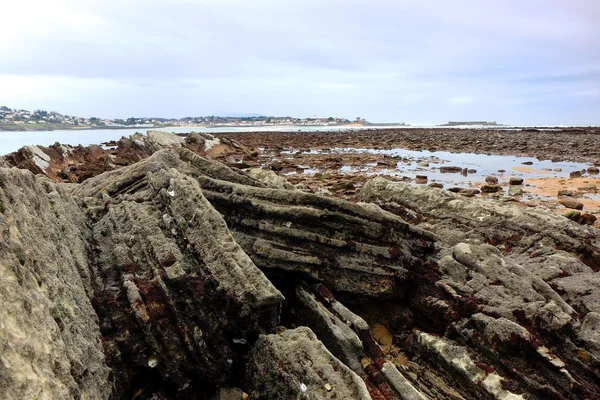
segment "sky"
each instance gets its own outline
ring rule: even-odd
[[[375,122],[439,123],[451,120],[493,120],[509,124],[600,124],[600,5],[597,0],[147,0],[18,0],[0,4],[0,104],[15,108],[46,110],[85,117],[122,118],[133,116],[172,117],[253,114],[306,117],[317,116],[362,117]]]

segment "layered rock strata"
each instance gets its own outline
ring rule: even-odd
[[[438,189],[389,183],[379,178],[367,183],[361,194],[361,200],[371,201],[413,220],[417,226],[436,232],[439,238],[438,264],[440,272],[434,286],[443,292],[434,295],[425,303],[411,303],[412,312],[424,320],[416,325],[430,325],[430,334],[420,330],[399,335],[407,346],[407,351],[422,359],[427,366],[441,375],[464,376],[463,383],[473,396],[482,396],[478,391],[483,387],[504,399],[501,388],[528,398],[597,398],[600,381],[598,373],[600,337],[590,334],[597,325],[600,288],[597,284],[600,255],[600,231],[588,226],[583,226],[544,210],[531,210],[491,201],[464,198]],[[473,362],[460,361],[468,356]],[[491,376],[490,371],[502,377]]]
[[[266,375],[247,381],[246,368],[250,351],[260,334],[274,334],[281,318],[282,295],[254,264],[310,281],[325,282],[346,291],[364,295],[393,297],[402,295],[412,271],[433,251],[433,236],[372,205],[358,205],[274,187],[243,172],[202,157],[188,149],[162,150],[136,164],[98,175],[76,185],[54,184],[41,174],[36,177],[26,170],[2,169],[3,182],[2,213],[7,240],[1,247],[10,268],[3,275],[7,281],[2,287],[4,312],[2,361],[4,373],[1,385],[8,398],[200,398],[207,398],[220,387],[241,386],[251,389],[261,378],[267,386],[272,378]],[[369,393],[364,383],[354,371],[336,383],[332,393]],[[315,347],[311,354],[319,360],[333,360],[332,355],[308,333]],[[235,208],[247,213],[247,220],[240,218]],[[35,334],[29,332],[35,324],[43,327]],[[219,212],[229,216],[231,230]],[[11,273],[34,281],[13,279]],[[355,350],[361,352],[361,341],[356,341]],[[351,366],[361,373],[360,362]]]

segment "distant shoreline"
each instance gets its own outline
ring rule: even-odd
[[[147,127],[131,126],[96,126],[92,127],[88,126],[80,126],[53,124],[33,124],[29,125],[25,124],[0,124],[0,132],[26,132],[47,131],[70,130],[76,131],[99,130],[104,130],[108,129],[112,130],[129,129],[146,129],[169,128],[178,128],[176,127],[188,128],[188,126],[172,126],[168,125],[164,126]]]
[[[475,130],[522,130],[525,132],[529,131],[577,128],[592,128],[599,127],[600,124],[594,125],[534,125],[530,126],[522,125],[449,125],[445,124],[437,125],[420,125],[375,123],[363,124],[354,123],[329,125],[315,124],[290,125],[284,124],[255,125],[239,124],[199,125],[163,125],[150,127],[128,126],[103,126],[85,127],[79,126],[56,124],[4,124],[0,123],[0,133],[17,132],[73,131],[121,130],[136,130],[143,131],[157,129],[202,129],[235,128],[245,128],[249,131],[271,130],[271,128],[289,129],[294,128],[320,128],[319,131],[327,131],[327,128],[334,130],[341,128],[360,128],[377,130],[402,129],[444,129]]]
[[[137,129],[146,130],[172,128],[196,129],[217,128],[254,128],[259,129],[263,128],[296,126],[309,127],[360,127],[377,126],[381,124],[356,124],[358,123],[324,125],[320,124],[306,124],[298,125],[276,124],[253,125],[243,124],[196,125],[162,125],[150,127],[130,126],[76,126],[65,124],[4,124],[0,123],[0,132],[27,132],[44,131],[71,130],[75,131],[79,130],[83,131],[92,130],[104,130]],[[386,126],[394,126],[395,124],[386,124]],[[397,124],[400,127],[406,125]]]

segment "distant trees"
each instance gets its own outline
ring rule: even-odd
[[[49,113],[47,111],[43,110],[34,110],[32,117],[35,119],[41,119],[47,117]]]
[[[11,109],[9,107],[5,106],[0,106],[0,110],[3,111],[11,111]]]

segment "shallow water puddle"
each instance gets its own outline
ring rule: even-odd
[[[339,155],[344,160],[343,155],[352,155],[347,164],[337,168],[336,172],[341,174],[374,176],[381,175],[410,178],[414,184],[417,176],[427,176],[427,181],[420,180],[419,183],[441,183],[446,188],[456,187],[471,188],[480,188],[488,176],[497,176],[503,194],[508,195],[508,183],[511,177],[518,177],[524,180],[522,187],[523,192],[518,198],[524,201],[532,200],[557,201],[558,190],[568,189],[579,193],[578,196],[587,209],[600,207],[600,195],[594,190],[582,190],[585,185],[597,184],[600,188],[600,176],[588,174],[587,170],[592,164],[574,162],[539,160],[532,157],[509,156],[466,153],[455,153],[440,151],[417,151],[401,149],[336,148],[303,150],[292,149],[280,153],[285,154],[306,154],[316,161],[322,156]],[[317,172],[326,172],[324,168],[319,168],[317,161],[317,165],[303,171],[304,174],[313,174]],[[581,171],[582,177],[570,179],[570,172]],[[372,163],[373,155],[382,157],[383,163]],[[453,172],[442,172],[441,167],[456,167]],[[356,155],[365,154],[365,161],[362,165]],[[300,171],[285,174],[292,175]]]
[[[530,157],[509,156],[463,153],[417,151],[402,149],[335,148],[334,148],[329,149],[312,149],[301,153],[314,155],[341,154],[371,154],[401,158],[394,169],[368,168],[376,165],[368,164],[361,168],[346,165],[341,167],[339,172],[344,173],[368,172],[384,173],[392,175],[403,175],[414,179],[418,175],[426,175],[430,181],[451,184],[457,184],[466,182],[481,183],[490,175],[501,177],[506,175],[526,178],[563,177],[568,178],[571,171],[585,171],[590,165],[584,163],[570,162],[553,162],[549,160],[540,160]],[[440,172],[440,167],[450,165],[477,172],[463,174],[461,172],[451,173]],[[301,150],[293,149],[286,151],[281,154],[296,154]]]

